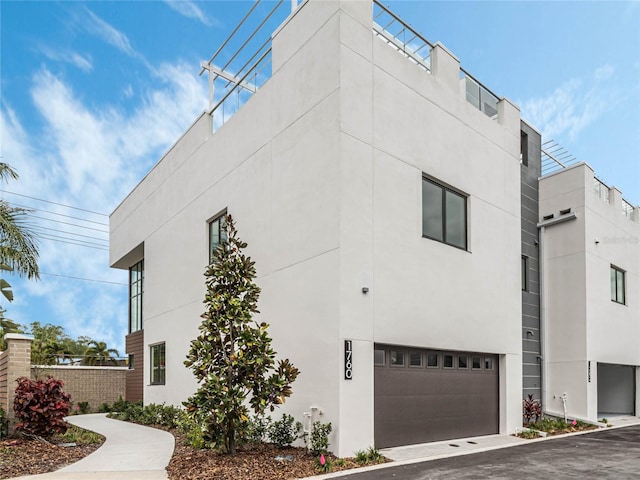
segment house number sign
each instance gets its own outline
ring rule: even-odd
[[[352,347],[352,340],[345,340],[344,345],[345,345],[344,354],[344,376],[346,380],[351,380],[353,375]]]

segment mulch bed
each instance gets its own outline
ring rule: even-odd
[[[18,476],[38,474],[51,472],[78,461],[96,450],[101,444],[83,445],[71,447],[60,447],[36,439],[22,438],[11,438],[0,441],[0,478],[4,479]]]
[[[175,431],[170,431],[176,438],[174,454],[167,469],[170,480],[235,480],[240,479],[263,480],[282,480],[308,477],[324,473],[319,471],[316,466],[315,457],[302,448],[290,448],[280,449],[270,444],[263,444],[253,447],[245,447],[234,455],[221,454],[215,453],[210,450],[201,450],[185,445],[182,436]],[[361,467],[358,463],[351,459],[344,459],[344,465],[333,465],[332,472]],[[285,457],[290,456],[291,460],[276,460],[276,457]],[[335,463],[336,458],[329,456],[328,460]]]

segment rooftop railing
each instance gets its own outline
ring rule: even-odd
[[[622,211],[623,215],[624,215],[630,219],[634,219],[634,213],[635,211],[634,206],[630,203],[623,199],[622,200]]]
[[[606,203],[610,203],[610,190],[608,186],[598,178],[594,176],[594,191],[598,196],[602,200]]]
[[[408,59],[428,72],[431,70],[430,57],[431,49],[433,45],[419,33],[413,29],[399,17],[377,0],[373,0],[373,32],[386,43]]]

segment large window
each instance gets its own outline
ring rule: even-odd
[[[611,300],[618,303],[622,304],[626,304],[625,297],[625,272],[622,270],[612,265],[610,269],[611,296]]]
[[[130,268],[129,273],[129,333],[135,332],[143,329],[143,293],[144,271],[144,264],[142,260]]]
[[[151,372],[151,377],[150,381],[151,385],[164,385],[166,378],[166,351],[165,342],[150,346]]]
[[[422,185],[422,236],[463,249],[467,249],[467,197],[449,188],[439,184],[427,178],[423,178]]]
[[[213,254],[220,243],[225,242],[227,238],[225,216],[226,212],[209,222],[209,262],[212,263],[213,259]]]

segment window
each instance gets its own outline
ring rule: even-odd
[[[142,260],[129,269],[129,333],[135,332],[143,329],[143,322],[142,309],[144,273],[144,265]]]
[[[129,354],[128,359],[128,368],[131,370],[135,369],[134,368],[134,354]]]
[[[617,303],[625,304],[625,271],[622,270],[612,265],[610,269],[611,293],[611,300]]]
[[[424,177],[422,183],[422,233],[424,237],[439,241],[463,249],[467,249],[467,197]]]
[[[151,385],[164,385],[166,378],[166,371],[165,367],[166,361],[166,351],[165,342],[150,346],[151,372]]]
[[[427,367],[430,368],[438,368],[439,364],[439,357],[437,353],[428,353],[427,356]]]
[[[522,291],[528,291],[528,257],[527,257],[523,255],[521,257],[521,287]]]
[[[493,362],[493,358],[489,357],[485,357],[485,370],[492,370],[494,369]]]
[[[472,369],[476,370],[480,370],[481,368],[481,357],[477,356],[473,356],[472,359]]]
[[[390,352],[390,365],[393,366],[404,366],[405,364],[404,352],[400,351],[392,350]]]
[[[212,263],[213,261],[213,255],[215,251],[219,244],[225,242],[227,239],[226,225],[225,218],[226,212],[209,222],[209,262]]]
[[[377,365],[385,365],[385,351],[380,349],[375,349],[374,352],[374,364]]]
[[[521,131],[521,151],[520,156],[521,162],[524,166],[528,166],[528,134],[523,131]]]
[[[468,367],[468,357],[465,355],[459,355],[458,358],[458,368],[461,369],[467,369]]]
[[[452,355],[447,354],[443,355],[443,368],[453,368],[454,366],[453,362],[454,358],[453,355]]]
[[[409,355],[409,366],[416,367],[422,367],[422,354],[418,352],[410,352]]]

